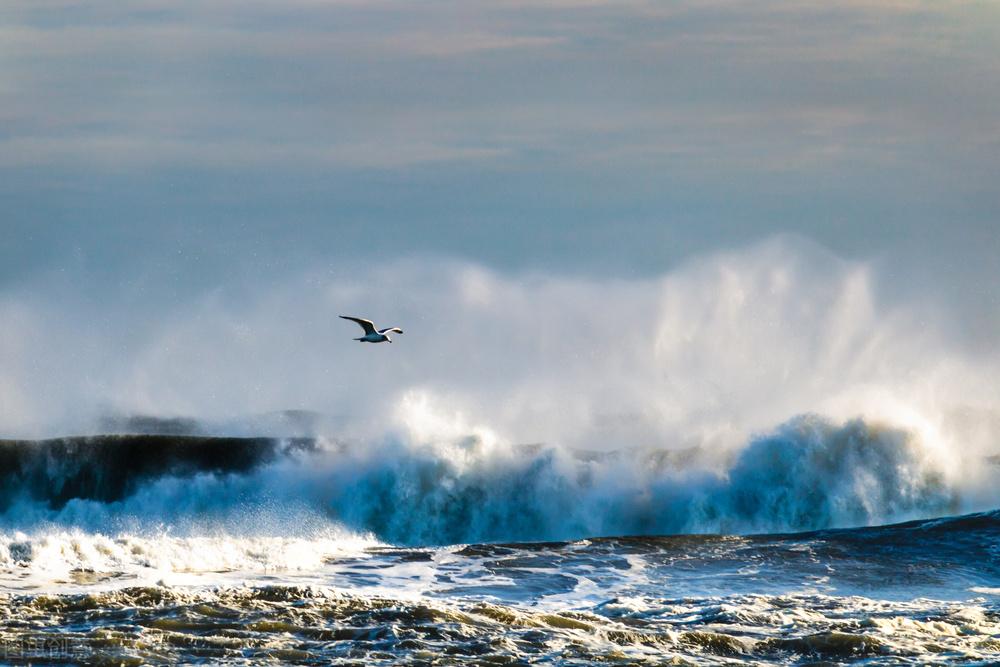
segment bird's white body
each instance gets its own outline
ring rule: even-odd
[[[374,323],[370,320],[348,316],[341,315],[340,317],[355,322],[361,326],[365,332],[365,336],[353,339],[360,342],[378,343],[385,342],[393,343],[391,339],[387,334],[391,332],[402,334],[403,330],[397,327],[392,327],[381,329],[376,329]]]

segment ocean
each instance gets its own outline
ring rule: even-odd
[[[326,437],[228,437],[194,432],[122,434],[0,442],[0,662],[7,664],[247,664],[265,661],[293,664],[589,665],[594,664],[994,664],[1000,661],[1000,511],[971,512],[963,490],[913,433],[859,420],[839,422],[802,414],[722,459],[695,448],[580,451],[542,444],[504,445],[473,435],[418,446],[391,438],[365,443]],[[988,476],[996,464],[981,462]]]

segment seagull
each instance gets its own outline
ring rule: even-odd
[[[403,330],[397,327],[393,327],[382,329],[376,329],[373,322],[366,319],[341,315],[341,318],[355,322],[361,326],[365,332],[365,336],[353,339],[362,342],[376,343],[387,342],[393,342],[387,334],[390,332],[402,334]]]

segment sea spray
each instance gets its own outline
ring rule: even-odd
[[[968,348],[955,333],[947,303],[888,298],[877,265],[841,259],[801,239],[778,237],[753,246],[693,258],[659,275],[611,281],[551,273],[510,274],[455,260],[390,261],[373,274],[349,262],[331,267],[302,267],[301,273],[259,286],[224,286],[185,302],[121,304],[112,299],[88,307],[52,286],[25,284],[0,297],[0,437],[39,437],[101,433],[111,423],[117,432],[134,415],[196,420],[214,435],[263,435],[256,417],[291,408],[326,416],[309,430],[297,426],[286,433],[375,441],[392,427],[401,402],[426,403],[440,423],[460,418],[471,426],[486,425],[509,443],[546,443],[580,451],[701,447],[722,457],[796,414],[817,413],[840,422],[857,417],[912,429],[928,427],[940,431],[942,444],[970,454],[997,454],[1000,360],[994,352]],[[335,315],[350,311],[388,313],[409,325],[405,339],[389,351],[348,345],[352,326]],[[966,428],[970,415],[990,428]]]
[[[298,536],[330,524],[396,544],[423,545],[507,541],[576,539],[592,536],[722,532],[737,533],[790,531],[870,525],[977,509],[964,502],[962,485],[938,450],[925,446],[917,433],[856,419],[842,424],[806,414],[752,440],[721,467],[714,455],[699,451],[639,449],[593,453],[545,445],[517,447],[484,430],[467,434],[399,431],[375,442],[349,444],[310,440],[223,440],[232,455],[223,468],[215,439],[184,437],[87,439],[86,447],[60,440],[7,446],[21,455],[21,471],[5,470],[3,527],[26,532],[41,524],[95,531],[149,532],[168,528],[175,535],[197,535],[212,531],[241,536]],[[139,447],[153,442],[171,454],[142,461],[115,453],[130,442]],[[99,477],[87,462],[103,461]]]

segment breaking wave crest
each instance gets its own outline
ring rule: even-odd
[[[79,439],[4,443],[0,524],[7,531],[80,529],[93,532],[166,533],[179,537],[218,534],[288,538],[318,534],[333,525],[403,546],[486,542],[572,539],[602,535],[780,532],[869,525],[956,513],[968,506],[949,462],[912,432],[856,420],[838,425],[815,415],[798,416],[721,461],[698,449],[583,452],[542,445],[510,446],[482,433],[443,440],[415,441],[398,436],[363,445],[305,439],[283,440],[161,436],[114,436]]]
[[[354,527],[368,530],[393,543],[411,544],[566,539],[603,535],[642,535],[676,533],[797,531],[836,526],[869,525],[907,518],[946,514],[958,508],[960,499],[942,464],[909,433],[855,421],[838,426],[811,415],[793,420],[771,434],[756,439],[718,470],[698,450],[676,451],[651,450],[582,455],[547,447],[512,450],[473,438],[445,449],[429,448],[363,454],[351,467],[352,475],[340,478],[329,502],[337,517]]]

